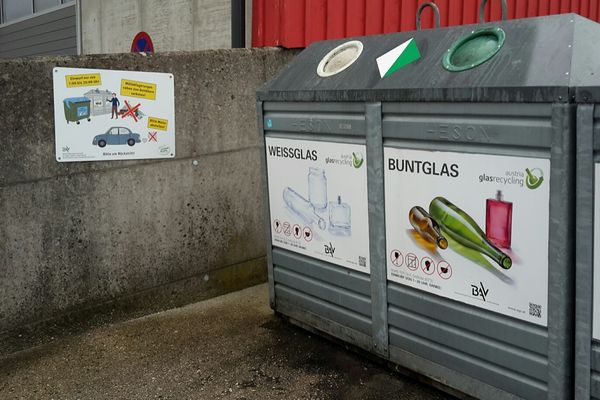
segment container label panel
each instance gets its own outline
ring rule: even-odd
[[[549,198],[550,160],[544,159],[388,148],[384,148],[387,269],[387,279],[444,297],[547,327],[548,278]]]
[[[175,137],[174,80],[173,75],[166,73],[68,68],[53,68],[55,135],[56,161],[61,162],[96,161],[163,158],[175,158]]]
[[[365,273],[369,273],[369,244],[366,157],[366,149],[363,145],[266,137],[266,151],[272,245]]]
[[[600,163],[595,163],[594,210],[594,223],[593,250],[594,254],[593,263],[593,329],[592,333],[595,340],[600,340],[600,294],[597,292],[600,291],[600,222],[599,218],[600,214]]]

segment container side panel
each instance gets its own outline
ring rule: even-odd
[[[351,312],[356,312],[366,317],[371,317],[371,302],[369,297],[355,293],[337,285],[333,285],[329,282],[320,281],[292,271],[280,266],[274,270],[274,276],[275,282],[285,286],[297,289],[305,294],[336,305]]]
[[[322,332],[368,351],[372,351],[372,339],[369,335],[350,328],[345,325],[326,318],[320,315],[314,313],[304,308],[300,305],[282,299],[278,301],[278,307],[277,311],[291,318],[291,322],[307,330],[315,332]]]
[[[545,329],[496,314],[437,296],[424,296],[419,290],[389,282],[388,287],[388,301],[391,306],[434,320],[440,323],[462,328],[466,334],[477,336],[500,342],[517,350],[523,349],[544,357],[547,351],[547,333]]]
[[[552,377],[549,372],[551,361],[548,356],[550,344],[548,328],[524,320],[479,308],[462,302],[437,296],[403,284],[388,281],[388,297],[390,349],[401,349],[439,365],[454,369],[458,373],[495,387],[506,396],[516,395],[525,398],[544,398],[552,395],[548,389]],[[528,104],[516,105],[429,103],[390,103],[383,106],[383,126],[384,146],[388,147],[437,151],[448,151],[520,157],[545,160],[549,164],[545,175],[551,175],[552,163],[547,161],[557,149],[557,118],[549,104]],[[470,394],[478,397],[483,396],[475,386]],[[553,244],[566,252],[569,240],[560,245]],[[569,123],[563,123],[563,135],[570,131]],[[559,385],[560,396],[567,396],[563,386]],[[555,264],[553,268],[562,268],[565,264]],[[544,303],[543,308],[549,310],[550,305]],[[558,113],[568,119],[569,114]],[[547,253],[539,256],[550,258]],[[568,149],[568,143],[560,143]]]
[[[412,353],[416,354],[421,357],[446,366],[454,370],[523,398],[532,399],[538,399],[545,398],[547,391],[545,383],[516,374],[511,370],[498,367],[485,361],[451,349],[444,345],[440,345],[412,334],[408,332],[390,328],[390,348],[396,347],[402,349],[410,349]],[[481,397],[477,388],[471,395]],[[444,382],[453,386],[450,382]]]
[[[446,367],[394,346],[390,346],[390,359],[394,362],[407,368],[417,372],[432,379],[440,381],[447,385],[450,381],[452,385],[464,393],[474,397],[482,399],[505,400],[522,400],[522,397],[514,395],[461,373],[452,367]]]
[[[370,296],[370,281],[368,275],[345,269],[335,265],[316,260],[307,261],[307,257],[281,249],[273,248],[273,263],[280,265],[285,265],[286,270],[294,272],[320,281],[333,283],[338,286],[364,296]]]
[[[371,320],[359,314],[312,296],[306,294],[296,289],[276,282],[275,287],[277,302],[280,300],[296,305],[300,308],[338,323],[356,331],[369,335],[371,334]],[[277,271],[278,266],[274,267]]]
[[[477,358],[498,366],[505,368],[539,381],[545,381],[547,374],[547,359],[543,356],[522,348],[517,347],[504,341],[497,340],[470,332],[462,327],[449,324],[444,324],[439,321],[411,311],[390,306],[389,311],[389,322],[390,326],[402,328],[417,336]]]

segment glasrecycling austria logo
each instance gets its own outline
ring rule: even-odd
[[[525,183],[528,189],[536,189],[541,186],[544,180],[543,172],[541,169],[537,168],[532,169],[526,168],[526,174]]]
[[[329,156],[325,158],[325,165],[333,165],[353,167],[356,169],[358,169],[362,167],[364,163],[364,155],[360,152],[353,152],[351,153],[343,153],[338,156],[340,157],[333,157]]]
[[[352,165],[357,169],[361,167],[364,161],[364,158],[362,154],[353,152],[352,155]]]
[[[543,184],[544,180],[543,171],[539,168],[525,168],[525,171],[521,170],[511,170],[505,171],[504,175],[494,175],[486,173],[482,173],[478,178],[480,183],[489,183],[506,186],[513,185],[521,187],[526,187],[532,190],[539,188]]]

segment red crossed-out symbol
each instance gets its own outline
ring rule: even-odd
[[[128,110],[123,114],[122,118],[124,118],[129,115],[132,116],[136,123],[138,120],[135,114],[135,111],[140,107],[141,103],[139,103],[135,106],[132,108],[126,99],[124,102]]]
[[[149,132],[148,135],[148,141],[150,142],[152,141],[157,142],[157,131],[153,131],[155,132]]]

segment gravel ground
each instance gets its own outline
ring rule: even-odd
[[[274,314],[268,306],[267,285],[259,285],[248,289],[187,306],[115,324],[93,328],[87,332],[58,338],[49,343],[0,359],[0,399],[221,399],[332,399],[368,400],[385,399],[454,399],[448,395],[390,370],[342,347],[294,326]]]

